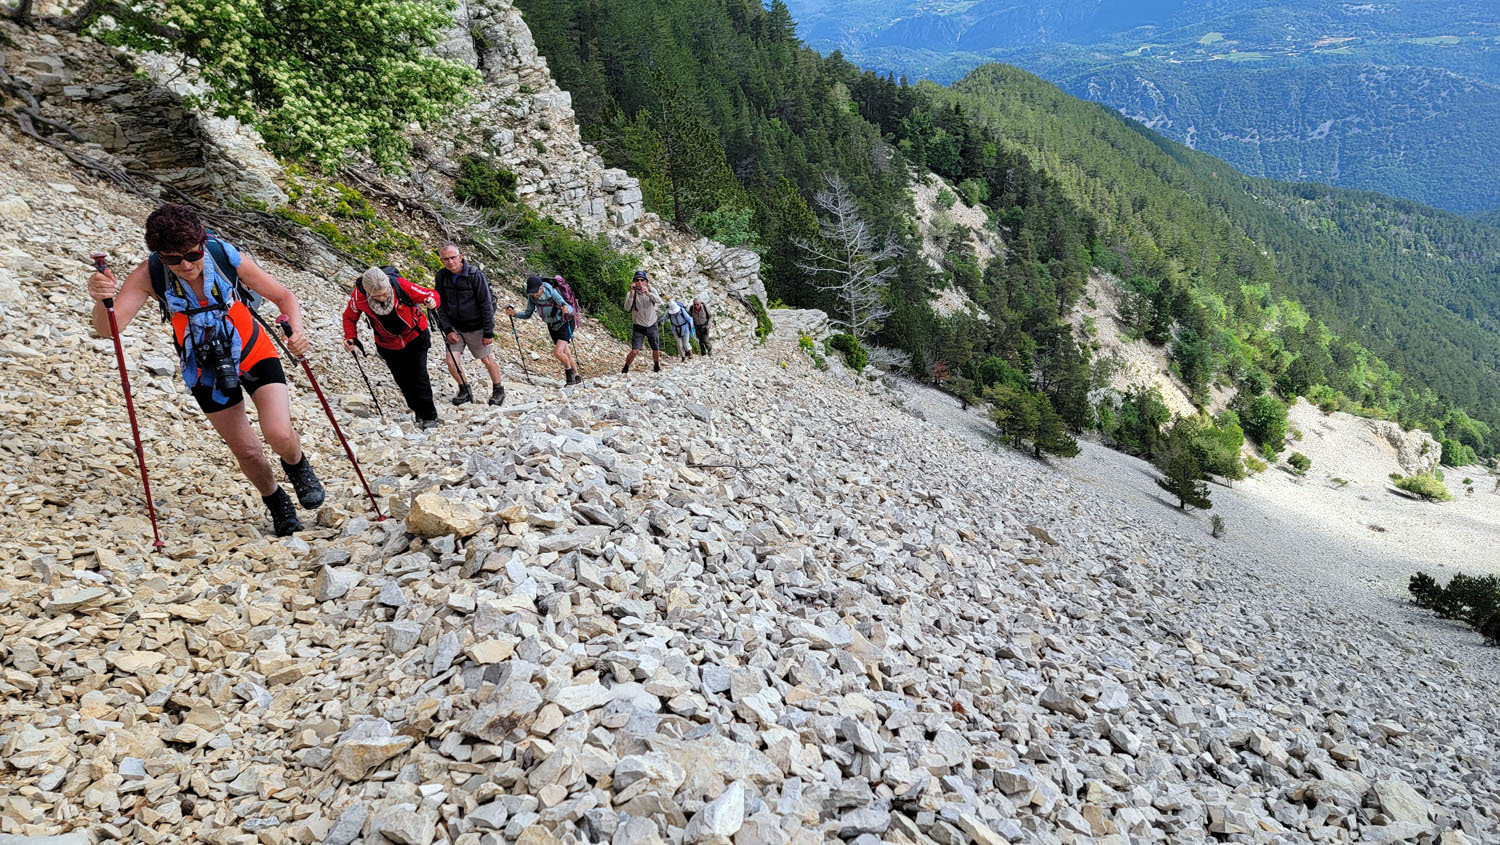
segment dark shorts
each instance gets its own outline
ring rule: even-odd
[[[660,343],[657,325],[645,326],[633,325],[631,346],[633,350],[641,350],[647,340],[652,350],[656,351],[660,349]]]
[[[573,327],[571,322],[565,322],[556,327],[548,325],[548,330],[551,340],[555,343],[560,341],[567,342],[571,342],[573,338]]]
[[[261,360],[246,371],[241,372],[238,386],[225,392],[228,401],[221,403],[214,400],[212,388],[194,387],[191,392],[202,410],[206,413],[214,413],[228,409],[240,404],[243,400],[245,391],[253,395],[260,388],[270,384],[286,384],[287,380],[279,356]]]

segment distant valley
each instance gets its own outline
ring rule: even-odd
[[[1500,11],[1493,4],[1424,1],[1370,4],[1283,3],[1269,6],[1238,0],[1071,3],[1049,0],[971,2],[952,0],[874,4],[863,0],[792,0],[788,4],[807,43],[879,72],[948,83],[982,64],[998,61],[1019,65],[1082,97],[1103,103],[1181,142],[1226,160],[1250,175],[1379,191],[1462,213],[1500,209]]]

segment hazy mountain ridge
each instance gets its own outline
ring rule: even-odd
[[[1500,79],[1500,12],[1478,3],[1403,2],[1374,5],[1291,3],[1252,9],[1247,2],[1193,3],[1171,0],[1141,4],[1102,3],[1084,8],[1053,2],[875,6],[862,3],[790,3],[805,38],[821,50],[841,49],[850,60],[875,71],[949,83],[989,60],[1011,63],[1042,76],[1075,95],[1099,101],[1180,141],[1222,158],[1248,174],[1283,180],[1313,180],[1407,197],[1450,210],[1473,211],[1499,207],[1500,92],[1490,80]]]

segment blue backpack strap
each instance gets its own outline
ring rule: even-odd
[[[226,278],[240,299],[252,310],[258,311],[260,304],[264,298],[240,283],[238,269],[229,259],[223,244],[210,229],[206,245],[207,251],[213,258],[218,271]]]
[[[230,261],[223,245],[210,230],[206,242],[206,250],[213,260],[218,271],[229,283],[239,297],[243,301],[253,310],[257,310],[263,298],[240,283],[237,267]],[[161,309],[163,323],[168,321],[170,317],[166,302],[167,269],[154,251],[148,258],[148,267],[153,293]]]

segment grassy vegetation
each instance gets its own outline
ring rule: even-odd
[[[1453,496],[1441,479],[1435,473],[1420,473],[1409,476],[1398,476],[1393,479],[1393,483],[1397,488],[1418,496],[1428,501],[1451,501]]]
[[[340,182],[312,174],[296,164],[285,164],[288,204],[274,211],[277,215],[317,233],[334,247],[372,266],[396,265],[407,278],[420,283],[427,281],[441,265],[436,256],[436,244],[427,245],[386,221],[360,192]]]

